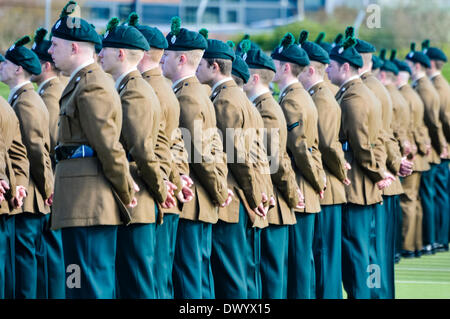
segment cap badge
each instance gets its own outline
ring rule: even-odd
[[[342,54],[344,52],[344,48],[342,46],[338,51],[339,54]]]
[[[174,34],[171,38],[171,42],[173,45],[176,41],[176,37]]]
[[[245,61],[247,58],[247,53],[244,53],[242,57],[243,60]]]
[[[59,28],[61,24],[61,20],[60,20],[56,23],[55,28],[58,29]]]
[[[283,50],[283,47],[281,46],[278,50],[278,52],[280,55]]]
[[[9,49],[9,51],[11,51],[15,48],[15,44],[13,44]]]

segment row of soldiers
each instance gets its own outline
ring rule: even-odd
[[[45,39],[47,30],[37,30],[31,50],[24,46],[31,38],[23,37],[7,50],[0,68],[0,80],[11,88],[8,102],[0,99],[1,112],[0,171],[0,298],[342,298],[342,282],[349,298],[394,298],[394,247],[403,208],[402,252],[405,257],[448,247],[448,170],[449,86],[440,73],[446,58],[440,50],[426,46],[423,52],[412,47],[404,62],[382,52],[377,66],[373,65],[374,46],[355,37],[351,27],[331,45],[323,41],[324,33],[314,42],[308,41],[308,32],[302,31],[297,42],[292,34],[287,34],[269,56],[248,38],[235,45],[209,38],[206,29],[195,32],[182,27],[176,16],[166,37],[156,28],[142,25],[134,12],[123,25],[117,18],[111,19],[102,38],[80,14],[79,6],[70,0],[52,29],[50,41]],[[270,89],[273,82],[281,89],[276,101]],[[37,93],[30,81],[38,84]]]

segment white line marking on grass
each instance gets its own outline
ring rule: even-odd
[[[415,268],[399,267],[395,269],[398,270],[415,271],[433,271],[446,272],[450,272],[450,270],[449,268],[443,269],[445,268]]]
[[[395,283],[406,284],[439,284],[450,285],[450,282],[446,282],[430,281],[395,281]]]

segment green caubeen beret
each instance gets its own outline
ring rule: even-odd
[[[355,48],[357,52],[361,54],[368,53],[372,53],[376,52],[376,50],[375,46],[374,46],[368,42],[360,39],[356,39],[356,41]],[[346,28],[345,33],[345,39],[347,39],[351,37],[355,37],[355,32],[354,27],[350,26]]]
[[[240,53],[243,60],[247,64],[249,68],[260,69],[268,69],[276,72],[276,68],[274,63],[271,57],[266,54],[259,48],[255,49],[251,49],[251,41],[248,39],[242,41],[242,47]]]
[[[412,72],[408,64],[404,61],[402,61],[396,58],[397,54],[397,50],[393,49],[391,52],[390,61],[392,61],[397,67],[400,73],[401,72],[407,72],[410,74],[412,74]]]
[[[297,64],[301,66],[306,66],[310,64],[310,62],[307,53],[302,48],[295,44],[295,38],[291,33],[287,33],[283,38],[279,46],[274,49],[271,55],[272,58],[280,61],[293,63]]]
[[[0,55],[0,63],[5,61],[5,59],[3,55],[1,53]]]
[[[309,35],[308,31],[303,30],[300,34],[299,39],[299,46],[304,50],[305,50],[308,56],[310,61],[314,61],[319,62],[323,64],[329,64],[330,62],[329,55],[326,50],[321,47],[321,46],[314,42],[307,41]]]
[[[125,24],[119,25],[120,22],[118,18],[114,17],[108,23],[106,31],[103,36],[102,47],[120,48],[136,50],[142,50],[146,51],[150,49],[150,47],[145,37],[136,27]]]
[[[380,69],[380,68],[383,63],[383,61],[376,55],[372,55],[372,70],[375,70]]]
[[[38,57],[41,60],[54,63],[53,62],[52,58],[48,51],[51,45],[51,41],[45,39],[45,37],[48,32],[45,28],[38,28],[35,33],[34,40],[34,42],[32,46],[32,50]]]
[[[249,50],[253,50],[260,49],[260,46],[251,40],[250,39],[250,35],[249,34],[245,34],[242,40],[237,44],[236,49],[236,55],[242,55],[242,47],[244,43],[248,43],[249,42],[245,40],[249,40],[251,46]]]
[[[168,48],[168,43],[164,35],[158,28],[145,25],[139,24],[139,17],[137,13],[133,12],[129,16],[127,20],[128,25],[136,27],[143,35],[147,41],[151,48],[164,49]]]
[[[245,82],[243,83],[247,83],[250,77],[250,72],[248,66],[244,60],[240,56],[236,54],[234,59],[232,63],[232,71],[231,73],[235,76],[240,78]],[[227,41],[227,45],[232,49],[236,46],[235,45],[233,41]]]
[[[398,75],[399,71],[398,67],[397,66],[394,62],[393,59],[395,59],[395,54],[393,57],[391,54],[391,59],[386,59],[386,49],[382,49],[380,52],[380,58],[383,62],[383,63],[380,68],[381,71],[391,72],[395,74],[396,75]]]
[[[435,47],[430,47],[430,40],[427,39],[422,42],[422,52],[428,56],[430,60],[436,60],[440,61],[447,62],[447,57],[444,52],[440,49]]]
[[[52,28],[51,32],[53,37],[55,37],[71,41],[82,42],[88,42],[96,44],[101,44],[101,40],[97,33],[91,24],[90,24],[85,20],[81,18],[69,16],[64,16],[57,21]]]
[[[181,19],[178,17],[173,17],[171,21],[171,30],[166,37],[168,44],[167,50],[175,51],[179,51],[204,50],[208,47],[207,40],[201,34],[197,32],[191,31],[185,28],[181,28]]]
[[[214,39],[208,39],[208,30],[203,28],[198,32],[207,39],[208,46],[203,55],[203,58],[208,59],[222,59],[234,61],[235,57],[234,50],[226,43],[222,41]]]
[[[363,65],[363,60],[361,56],[357,51],[355,47],[357,40],[353,37],[347,37],[344,42],[337,45],[331,50],[330,55],[330,59],[336,61],[340,63],[348,63],[352,66],[360,69]]]
[[[41,72],[41,65],[38,56],[31,50],[23,46],[31,41],[30,36],[24,36],[15,42],[7,51],[5,55],[5,58],[10,61],[17,65],[22,66],[25,70],[34,75],[39,75]]]
[[[429,58],[426,54],[421,51],[416,51],[416,45],[415,43],[411,43],[410,51],[407,55],[405,59],[406,59],[414,63],[419,63],[423,66],[427,68],[431,68],[431,63]]]
[[[326,35],[325,32],[320,32],[318,36],[317,37],[314,42],[327,52],[329,54],[332,48],[332,44],[331,44],[327,42],[323,41]]]

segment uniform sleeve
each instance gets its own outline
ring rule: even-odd
[[[264,127],[267,131],[267,152],[268,156],[271,160],[271,166],[275,168],[275,172],[271,174],[271,178],[274,185],[278,190],[291,208],[295,208],[299,201],[297,190],[298,187],[295,178],[295,173],[292,167],[291,161],[285,150],[285,145],[281,145],[280,134],[280,130],[282,129],[286,130],[286,128],[280,128],[279,123],[275,115],[268,112],[262,111],[261,115],[264,122]]]
[[[322,154],[322,160],[324,164],[334,176],[336,176],[340,181],[344,181],[347,177],[345,166],[345,159],[341,144],[335,135],[335,132],[339,132],[340,126],[340,119],[341,117],[339,105],[333,105],[334,101],[329,101],[324,97],[319,96],[314,100],[318,110],[318,122],[319,144],[319,149]]]
[[[434,148],[440,153],[442,152],[447,143],[443,134],[442,129],[442,125],[439,118],[440,106],[439,96],[433,92],[424,92],[421,96],[424,103],[425,109],[425,122],[428,128],[430,137]]]
[[[198,132],[203,122],[203,115],[200,110],[201,110],[200,102],[196,98],[186,95],[180,95],[179,100],[181,108],[180,126],[190,133],[190,140],[185,147],[191,149],[191,162],[190,166],[200,180],[203,186],[209,194],[212,200],[217,204],[223,204],[226,200],[228,196],[227,182],[226,177],[227,169],[226,160],[224,164],[223,148],[218,135],[217,131],[213,132],[204,128],[203,131]]]
[[[8,152],[9,157],[11,162],[11,166],[15,177],[16,186],[22,186],[26,187],[29,183],[29,162],[26,148],[22,141],[22,137],[20,129],[20,125],[18,121],[16,121],[14,137],[13,138],[12,144]]]
[[[77,100],[81,127],[89,142],[96,152],[106,177],[111,183],[120,198],[125,205],[129,204],[134,196],[133,181],[129,171],[129,167],[125,152],[119,141],[121,128],[116,126],[115,117],[115,110],[111,105],[111,94],[117,94],[106,91],[105,88],[97,84],[91,84],[80,91]]]
[[[57,145],[58,131],[59,106],[59,99],[54,92],[46,92],[41,96],[44,102],[47,107],[49,114],[49,122],[50,144],[50,154],[53,155],[55,151],[54,150],[55,146]]]
[[[317,193],[323,190],[324,182],[320,175],[320,171],[318,170],[316,160],[313,156],[312,151],[313,153],[312,145],[308,145],[306,135],[305,124],[308,120],[305,110],[303,110],[299,103],[290,99],[284,99],[282,103],[283,105],[282,109],[285,115],[288,128],[287,147],[294,159],[295,163],[302,175],[312,186]],[[313,152],[319,152],[318,149]]]
[[[135,88],[126,89],[121,97],[123,113],[123,122],[121,135],[130,154],[136,163],[142,178],[146,184],[150,192],[159,203],[163,203],[166,199],[167,195],[167,188],[164,181],[159,159],[155,153],[154,148],[155,143],[154,138],[150,133],[154,130],[151,126],[156,115],[153,111],[154,109],[149,103],[156,103],[147,99]],[[145,121],[146,125],[139,125]],[[166,158],[170,158],[170,151]]]
[[[231,171],[236,181],[243,191],[250,208],[256,208],[262,200],[261,190],[256,180],[255,173],[253,166],[250,160],[250,149],[252,141],[252,136],[249,136],[249,132],[246,132],[242,129],[244,125],[244,117],[242,111],[228,99],[217,98],[214,102],[216,112],[217,126],[225,136],[225,142],[224,146],[227,152],[232,149],[233,155],[233,160],[226,165]],[[226,132],[230,129],[234,129],[232,135]]]
[[[45,122],[45,128],[43,125],[43,121],[40,121],[42,115],[38,113],[40,109],[25,102],[17,105],[16,109],[16,113],[20,123],[23,143],[26,146],[28,157],[30,164],[30,174],[37,188],[44,198],[48,199],[53,192],[53,174],[50,161],[49,152],[45,145],[44,134],[45,130],[48,130],[48,123]]]
[[[365,104],[365,101],[361,98],[357,96],[351,95],[344,97],[341,103],[342,113],[342,128],[344,129],[353,153],[355,160],[374,183],[378,182],[384,179],[384,172],[382,168],[382,162],[376,160],[373,147],[379,145],[377,146],[384,149],[384,144],[379,141],[374,141],[375,146],[370,144],[368,128],[369,126],[368,110],[360,106]],[[384,151],[380,150],[380,154]]]

